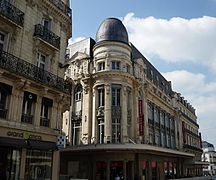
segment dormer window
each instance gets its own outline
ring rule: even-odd
[[[98,65],[98,71],[106,70],[105,69],[105,62],[99,62]]]
[[[115,70],[120,70],[120,62],[118,61],[112,61],[112,69]]]

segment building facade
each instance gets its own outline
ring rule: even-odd
[[[51,0],[1,0],[0,3],[0,152],[1,156],[0,161],[0,176],[2,180],[47,179],[58,179],[59,165],[59,152],[56,147],[57,137],[61,134],[62,124],[62,113],[69,108],[70,100],[70,85],[64,79],[64,69],[61,67],[64,62],[67,41],[71,35],[71,11],[68,0],[61,0],[57,1]]]
[[[72,93],[71,110],[69,113],[68,134],[68,138],[70,146],[61,151],[61,156],[60,173],[61,177],[68,176],[72,178],[89,179],[105,179],[110,180],[119,177],[126,179],[162,179],[189,176],[188,165],[194,164],[196,155],[191,151],[186,151],[183,142],[183,137],[186,133],[181,131],[183,122],[188,123],[188,119],[181,115],[182,105],[178,98],[178,94],[173,91],[171,87],[171,82],[167,81],[153,65],[137,50],[135,46],[128,41],[128,35],[126,29],[120,20],[113,18],[108,18],[102,22],[97,32],[96,39],[89,38],[69,46],[68,52],[73,52],[66,63],[67,68],[66,75],[70,79],[73,84]],[[185,102],[184,111],[190,108],[194,110],[190,114],[193,118],[190,123],[196,127],[194,131],[195,137],[196,147],[200,150],[198,127],[196,120],[195,110],[189,104]],[[197,169],[194,175],[200,175],[203,167]]]
[[[202,144],[203,153],[202,156],[202,161],[204,162],[208,162],[208,166],[207,164],[203,169],[204,176],[205,175],[212,175],[210,176],[216,175],[216,152],[213,144],[209,143],[205,141],[203,141]]]

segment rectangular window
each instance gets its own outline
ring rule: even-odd
[[[43,97],[42,100],[41,108],[40,121],[40,126],[50,127],[50,120],[51,112],[51,108],[53,104],[53,100]]]
[[[25,91],[24,94],[24,96],[22,108],[22,114],[21,121],[23,122],[32,124],[33,120],[33,117],[35,106],[36,101],[37,97],[35,94],[31,93]]]
[[[168,128],[170,128],[170,120],[168,115],[165,115],[165,126]]]
[[[114,87],[112,89],[112,106],[120,106],[120,90],[122,89]]]
[[[158,131],[156,134],[155,132],[155,143],[158,147],[160,144],[160,135]]]
[[[26,160],[25,179],[32,179],[36,180],[42,179],[51,180],[52,168],[52,153],[51,151],[39,150],[27,150]]]
[[[112,69],[115,70],[120,70],[120,62],[118,61],[112,61]]]
[[[164,113],[162,112],[160,112],[160,121],[161,125],[164,125]]]
[[[43,25],[45,29],[51,30],[51,20],[46,18],[43,18],[42,21],[42,25]]]
[[[38,67],[43,70],[45,70],[45,64],[46,56],[45,55],[41,53],[37,53],[37,67]]]
[[[98,88],[98,107],[104,106],[105,97],[104,96],[104,88]]]
[[[1,158],[0,159],[0,179],[3,180],[17,180],[19,179],[20,171],[21,154],[21,150],[9,147],[7,148],[5,148],[1,146],[0,149]]]
[[[81,140],[81,122],[74,122],[73,125],[73,134],[72,135],[73,145],[79,145]]]
[[[5,41],[5,34],[1,32],[0,33],[0,53],[3,49],[4,51],[4,47],[5,43],[4,45]]]
[[[130,67],[127,63],[126,68],[126,72],[129,73],[130,73]]]
[[[159,123],[159,110],[156,108],[154,108],[154,121],[158,123]]]
[[[102,120],[99,120],[98,129],[98,138],[99,136],[98,140],[100,144],[103,144],[104,142],[104,119],[100,119]]]
[[[98,65],[98,71],[105,70],[105,62],[99,62]]]
[[[8,108],[9,104],[9,98],[12,92],[12,86],[10,86],[6,84],[0,82],[0,118],[6,119],[7,115]]]
[[[165,147],[165,136],[164,132],[161,132],[161,143],[162,147]]]
[[[112,143],[120,143],[121,141],[121,128],[120,119],[118,118],[112,118]]]

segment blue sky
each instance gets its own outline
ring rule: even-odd
[[[195,107],[198,118],[198,122],[200,125],[200,130],[204,139],[216,145],[216,134],[214,131],[216,128],[215,112],[216,108],[216,22],[216,0],[165,0],[161,1],[157,0],[111,0],[107,1],[97,0],[72,0],[71,5],[73,12],[73,37],[71,43],[84,37],[90,37],[94,38],[100,24],[106,17],[116,17],[122,20],[128,31],[129,39],[154,65],[167,79],[172,81],[173,89],[179,92]]]

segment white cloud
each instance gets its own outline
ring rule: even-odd
[[[216,18],[207,16],[199,17],[201,18],[187,19],[176,17],[172,18],[168,20],[166,19],[158,19],[153,17],[141,18],[135,17],[134,13],[129,13],[123,18],[123,22],[127,29],[129,34],[130,41],[144,54],[148,57],[158,56],[165,61],[174,63],[177,62],[186,62],[199,63],[209,67],[212,71],[216,71]]]
[[[196,108],[196,112],[198,117],[198,121],[203,137],[203,139],[211,142],[215,144],[216,145],[215,133],[216,125],[214,117],[215,117],[216,103],[216,82],[209,82],[209,84],[206,80],[206,76],[203,74],[196,74],[183,70],[181,71],[175,71],[164,73],[163,72],[164,77],[168,80],[171,80],[173,85],[173,89],[180,93]]]
[[[74,43],[78,42],[84,39],[86,39],[86,37],[78,37],[74,39],[72,38],[71,37],[68,41],[69,46],[70,45]]]

